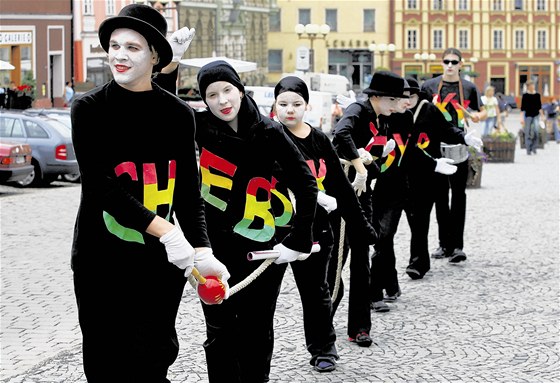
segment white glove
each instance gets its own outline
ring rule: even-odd
[[[475,136],[473,131],[471,131],[464,136],[464,140],[467,145],[472,147],[478,151],[480,151],[483,145],[483,141],[479,138]]]
[[[394,140],[393,139],[389,139],[384,146],[383,150],[382,157],[386,157],[388,154],[394,150],[396,144]]]
[[[457,166],[450,163],[454,162],[454,160],[449,158],[437,158],[436,161],[436,165],[435,172],[442,173],[440,174],[450,175],[454,174],[457,170]]]
[[[320,206],[321,206],[329,213],[337,209],[337,200],[333,197],[330,196],[323,192],[319,191],[317,196],[317,200]]]
[[[219,278],[224,286],[225,290],[225,295],[224,299],[227,299],[229,296],[229,286],[227,282],[230,277],[230,274],[227,269],[225,265],[216,258],[213,254],[212,249],[208,248],[204,248],[196,252],[194,258],[194,265],[202,276],[206,277],[209,276],[215,276]],[[189,274],[184,274],[187,276]]]
[[[193,28],[183,27],[173,33],[169,39],[169,42],[172,48],[173,55],[172,62],[176,63],[180,61],[187,50],[189,46],[195,35],[195,29]]]
[[[309,254],[293,250],[288,248],[281,243],[274,246],[273,249],[280,253],[279,257],[274,261],[275,264],[279,264],[291,262],[297,260],[301,256],[306,258]]]
[[[178,226],[176,226],[160,238],[160,242],[164,245],[167,253],[168,261],[181,269],[184,269],[187,276],[191,274],[194,263],[195,250],[186,239]]]
[[[354,180],[352,184],[353,187],[356,192],[357,195],[360,196],[362,192],[366,191],[367,169],[364,175],[361,174],[357,172]]]
[[[349,97],[347,97],[343,95],[337,95],[336,100],[336,101],[340,106],[340,107],[344,109],[348,107],[351,104],[357,100],[355,98],[353,99]]]
[[[373,162],[373,158],[371,154],[363,148],[359,148],[358,151],[361,161],[366,165],[368,165],[372,163]]]

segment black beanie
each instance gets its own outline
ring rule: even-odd
[[[298,77],[294,76],[287,76],[280,80],[275,87],[274,94],[275,100],[280,93],[291,91],[289,92],[294,92],[302,96],[306,103],[309,103],[309,93],[308,88],[305,82]]]
[[[242,92],[245,93],[245,89],[238,74],[232,66],[223,60],[218,60],[209,63],[203,66],[198,73],[197,78],[200,95],[201,95],[203,100],[205,100],[207,87],[211,84],[218,81],[225,81],[230,83],[236,87]]]

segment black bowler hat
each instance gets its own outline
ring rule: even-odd
[[[168,65],[171,61],[173,55],[171,46],[166,38],[167,30],[167,21],[157,10],[150,6],[142,4],[130,4],[121,9],[118,16],[112,17],[105,20],[100,25],[98,34],[101,46],[107,53],[109,49],[109,42],[112,32],[117,29],[122,28],[131,29],[141,34],[147,41],[157,51],[159,58],[159,62],[154,67],[154,71],[158,71]]]
[[[418,82],[415,78],[411,77],[406,77],[405,80],[405,86],[404,91],[409,91],[411,95],[420,93],[420,87]]]
[[[371,81],[369,87],[363,90],[363,93],[369,96],[393,97],[400,98],[410,98],[403,94],[405,86],[405,80],[401,77],[389,71],[379,71],[374,73]]]

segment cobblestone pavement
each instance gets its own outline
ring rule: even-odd
[[[560,382],[559,321],[560,317],[559,252],[559,145],[549,141],[537,156],[529,156],[517,145],[514,163],[488,163],[484,165],[481,189],[467,189],[468,204],[465,245],[468,261],[454,266],[444,260],[432,260],[432,269],[423,280],[411,281],[404,272],[408,257],[409,230],[404,218],[395,241],[399,277],[403,294],[388,313],[372,313],[372,337],[375,343],[369,348],[360,348],[346,340],[346,297],[336,315],[337,345],[341,358],[335,372],[321,374],[312,370],[304,344],[300,299],[291,274],[286,274],[275,318],[276,340],[270,382],[546,382]],[[15,189],[0,185],[1,223],[1,382],[20,383],[85,382],[81,364],[80,335],[73,292],[69,258],[72,231],[80,190],[79,185],[56,183],[52,187],[41,189]],[[180,355],[168,374],[172,382],[207,382],[203,346],[205,332],[202,311],[193,291],[187,287],[177,323],[181,346]],[[429,235],[431,249],[437,247],[435,213]],[[516,133],[519,116],[515,114],[508,119],[508,128]],[[346,268],[342,277],[349,278]]]

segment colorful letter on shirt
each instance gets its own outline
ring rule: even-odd
[[[205,201],[219,209],[225,211],[228,203],[211,194],[210,191],[211,186],[214,186],[231,190],[232,188],[232,180],[229,178],[211,173],[210,168],[213,168],[228,175],[228,176],[233,177],[237,168],[235,165],[203,148],[200,157],[200,166],[202,179],[201,186],[201,194]]]
[[[271,211],[270,193],[271,185],[269,181],[260,177],[256,177],[251,179],[247,187],[245,210],[243,219],[235,225],[233,231],[247,238],[260,242],[266,242],[273,238],[275,230],[275,222],[274,217]],[[268,193],[268,198],[264,201],[257,201],[257,193],[259,189],[263,189]],[[264,223],[262,228],[253,228],[249,227],[254,223],[256,217],[261,218]]]
[[[144,185],[143,198],[143,205],[151,211],[156,212],[158,205],[168,205],[171,207],[173,203],[173,194],[175,185],[176,167],[176,162],[173,160],[168,163],[168,188],[164,190],[158,190],[158,186],[156,169],[154,163],[143,164],[143,181]],[[104,221],[108,230],[120,239],[131,242],[135,242],[144,244],[143,233],[131,228],[128,228],[118,223],[112,215],[104,211],[103,214]],[[133,181],[138,181],[136,165],[132,162],[124,162],[115,167],[115,174],[119,177],[127,173]],[[169,213],[166,219],[170,218]],[[172,212],[170,207],[169,212]]]

